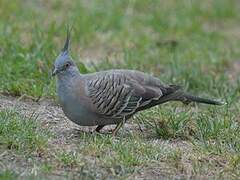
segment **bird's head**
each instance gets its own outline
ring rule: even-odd
[[[67,35],[67,37],[63,48],[61,52],[56,59],[52,69],[52,76],[59,75],[63,75],[72,74],[77,72],[78,74],[78,70],[70,55],[69,54],[70,36],[70,30],[68,30]]]

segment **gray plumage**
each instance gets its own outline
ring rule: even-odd
[[[69,55],[69,45],[70,37],[68,32],[67,40],[62,51],[55,61],[54,68],[52,74],[57,76],[57,92],[61,106],[67,117],[78,125],[87,126],[91,126],[98,125],[97,130],[100,130],[104,125],[113,124],[119,124],[124,120],[128,119],[133,115],[138,112],[169,101],[181,101],[184,103],[196,102],[217,105],[225,104],[223,102],[197,97],[184,92],[180,86],[172,85],[167,85],[163,83],[157,78],[141,72],[132,70],[112,70],[86,74],[80,74],[77,67]]]

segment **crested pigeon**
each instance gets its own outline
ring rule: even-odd
[[[75,123],[82,126],[97,126],[96,131],[99,132],[106,125],[116,124],[116,127],[113,131],[114,136],[125,121],[138,112],[169,101],[180,101],[186,104],[193,102],[215,105],[221,105],[225,104],[224,102],[203,98],[188,94],[180,86],[174,85],[167,85],[163,83],[157,78],[136,70],[127,70],[117,69],[86,74],[81,74],[69,54],[70,31],[68,31],[64,47],[58,57],[57,57],[52,70],[52,76],[57,75],[57,93],[60,104],[66,116]]]

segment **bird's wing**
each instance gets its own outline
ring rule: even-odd
[[[115,118],[121,118],[132,115],[139,110],[146,109],[153,101],[157,101],[166,94],[166,89],[156,78],[147,75],[143,73],[137,74],[131,73],[127,71],[125,72],[114,72],[112,71],[103,75],[97,75],[90,79],[87,83],[87,94],[90,99],[93,106],[96,112],[104,116]]]

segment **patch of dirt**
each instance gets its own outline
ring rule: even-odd
[[[237,60],[233,61],[230,65],[230,66],[227,71],[226,74],[227,72],[228,77],[231,82],[235,82],[238,78],[240,75],[240,60]]]
[[[228,21],[227,22],[221,21],[210,21],[212,22],[207,22],[203,24],[203,30],[207,32],[218,32],[227,37],[231,39],[231,38],[238,39],[240,38],[240,26],[234,22]]]

